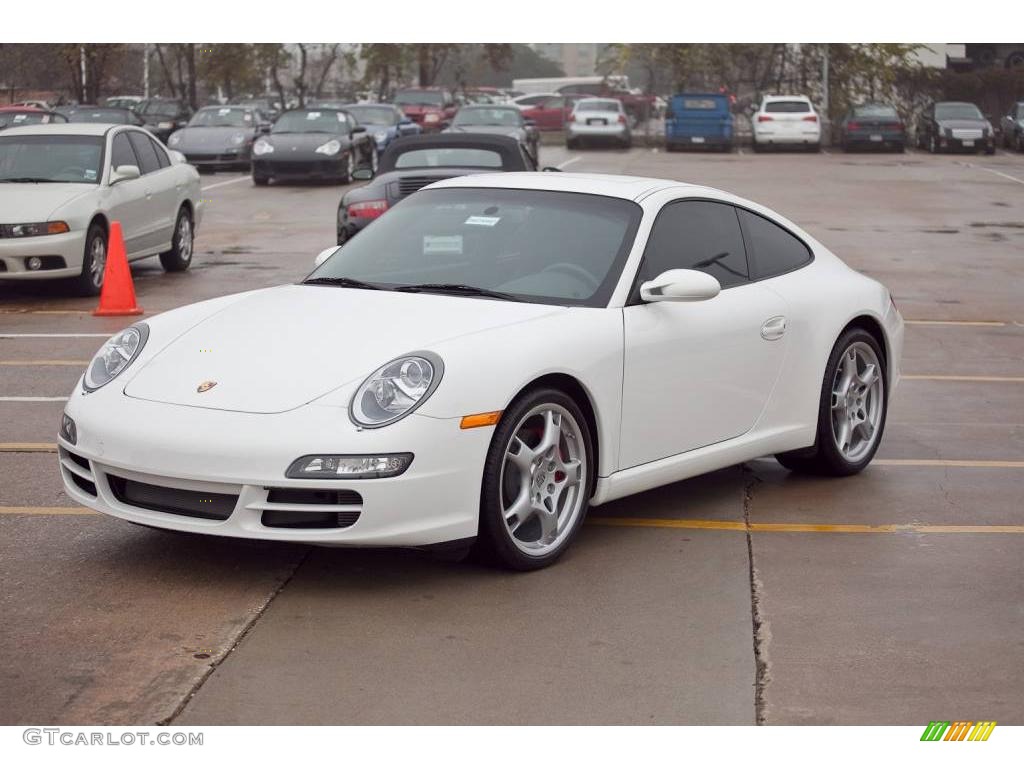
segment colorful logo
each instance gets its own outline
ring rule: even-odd
[[[996,725],[996,721],[980,721],[976,722],[968,721],[931,721],[926,728],[920,740],[925,741],[987,741]]]

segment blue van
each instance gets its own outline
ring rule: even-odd
[[[666,112],[665,129],[665,142],[667,151],[676,151],[682,148],[692,148],[707,147],[730,152],[733,142],[733,117],[730,110],[730,100],[728,94],[716,93],[675,94],[671,99]]]

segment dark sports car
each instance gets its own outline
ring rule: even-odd
[[[394,139],[409,135],[419,135],[422,131],[421,127],[405,116],[401,109],[391,104],[368,103],[370,104],[350,104],[342,107],[356,118],[359,124],[365,126],[367,130],[375,139],[379,153],[383,153]]]
[[[268,135],[262,136],[253,144],[252,175],[255,185],[264,185],[273,179],[294,179],[329,180],[342,183],[350,182],[356,168],[365,167],[376,170],[378,157],[374,138],[345,111],[334,109],[297,109],[284,112],[274,123]]]
[[[918,147],[936,153],[947,151],[965,151],[974,153],[981,149],[990,155],[995,153],[995,138],[992,126],[975,104],[964,102],[938,102],[928,107],[922,115],[918,125],[917,140]]]
[[[232,168],[250,169],[253,144],[260,135],[270,129],[271,122],[258,110],[247,106],[216,106],[199,109],[185,127],[170,135],[166,145],[184,154],[189,163],[202,170],[212,170]]]
[[[414,136],[396,139],[380,159],[379,171],[376,176],[367,168],[357,172],[356,178],[373,178],[370,184],[347,191],[340,201],[337,216],[337,241],[340,245],[401,200],[425,186],[439,180],[463,175],[501,171],[537,171],[537,164],[527,147],[515,138],[498,135],[456,133]]]
[[[840,123],[840,145],[847,152],[862,148],[890,148],[898,152],[903,152],[906,144],[906,132],[902,120],[894,107],[888,104],[870,103],[853,107]]]
[[[77,106],[58,107],[54,110],[64,116],[70,123],[104,123],[142,126],[145,121],[130,109],[124,108],[90,105],[75,105]]]
[[[448,133],[472,133],[502,135],[513,137],[522,144],[528,147],[532,156],[538,159],[539,132],[534,122],[524,117],[521,110],[514,106],[492,105],[470,105],[460,108],[453,119],[451,126],[443,132]]]

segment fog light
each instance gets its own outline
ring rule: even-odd
[[[26,264],[27,268],[31,271],[36,271],[42,268],[42,259],[39,257],[31,257],[27,259]]]
[[[335,454],[307,455],[295,460],[286,471],[286,476],[295,479],[313,478],[322,479],[328,478],[341,479],[367,479],[392,477],[402,474],[409,466],[413,458],[412,453],[399,453],[397,454],[363,455],[339,455]]]
[[[65,412],[61,418],[59,429],[59,435],[66,441],[73,445],[77,444],[77,431],[75,423]]]

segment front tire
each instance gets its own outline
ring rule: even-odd
[[[194,229],[191,215],[187,209],[182,207],[179,212],[175,225],[171,250],[160,254],[160,261],[165,271],[170,272],[182,272],[189,268],[193,254],[194,240]]]
[[[884,428],[887,411],[887,372],[882,351],[874,336],[859,328],[852,328],[844,333],[835,344],[826,366],[821,392],[815,445],[811,448],[776,455],[782,465],[794,471],[833,476],[845,476],[859,473],[871,462],[877,450]]]
[[[596,471],[592,438],[588,423],[576,402],[559,389],[541,388],[524,393],[509,406],[495,430],[484,466],[477,550],[489,560],[512,570],[527,571],[549,566],[563,554],[581,527],[587,511]]]
[[[72,279],[73,289],[76,294],[82,296],[94,296],[99,294],[103,284],[108,247],[107,232],[101,224],[94,223],[88,228],[83,257],[82,270],[80,275]]]

